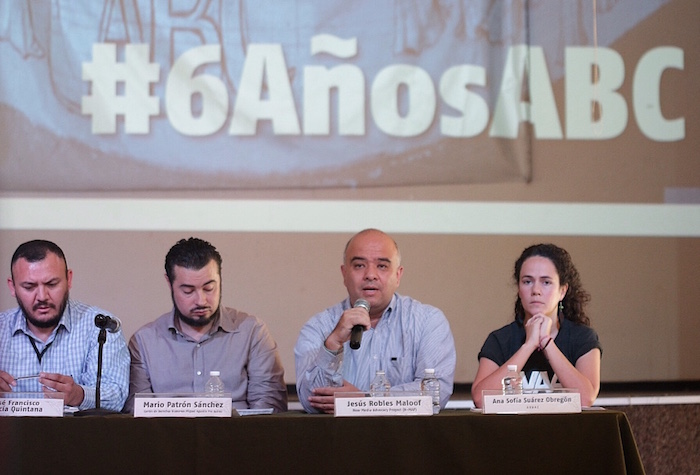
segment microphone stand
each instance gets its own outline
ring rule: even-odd
[[[78,411],[74,413],[74,416],[102,416],[112,414],[118,414],[118,412],[101,408],[101,384],[103,351],[103,347],[107,337],[105,328],[101,328],[98,337],[98,351],[97,374],[96,380],[95,403],[95,408]]]

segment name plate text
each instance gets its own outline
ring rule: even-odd
[[[490,393],[484,390],[483,399],[483,414],[528,414],[551,413],[581,413],[580,393],[576,392],[562,391],[544,392],[539,392],[516,394]]]
[[[428,396],[415,395],[372,397],[362,396],[344,397],[355,393],[342,393],[343,395],[335,398],[335,417],[394,416],[412,416],[433,415],[432,402],[432,398]]]
[[[20,416],[63,417],[64,413],[64,402],[63,398],[35,398],[13,397],[8,397],[4,398],[0,398],[0,416]]]
[[[232,403],[230,394],[228,395],[212,397],[208,396],[159,396],[141,397],[137,394],[134,400],[134,417],[231,417],[232,413]]]

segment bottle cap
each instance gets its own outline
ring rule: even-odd
[[[433,368],[426,368],[425,371],[426,374],[433,374],[435,373],[435,369]]]
[[[509,370],[507,371],[516,371],[517,373],[517,365],[508,365],[507,369]]]
[[[220,376],[220,371],[210,371],[210,376]]]

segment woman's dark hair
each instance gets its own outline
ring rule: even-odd
[[[590,326],[590,320],[586,314],[584,307],[590,300],[590,294],[583,289],[579,274],[573,263],[570,254],[564,249],[552,244],[538,244],[526,248],[515,263],[513,277],[517,286],[520,279],[521,268],[526,259],[535,256],[539,256],[549,259],[555,266],[561,285],[568,285],[568,289],[562,301],[564,310],[559,312],[559,318],[563,317],[575,323]],[[515,305],[515,320],[522,323],[525,317],[525,312],[518,294]]]

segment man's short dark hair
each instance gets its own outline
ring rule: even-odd
[[[12,257],[11,264],[11,274],[13,278],[12,268],[17,260],[24,259],[30,263],[42,261],[46,258],[47,253],[51,252],[59,257],[65,264],[67,275],[67,262],[64,253],[60,247],[51,241],[45,240],[32,240],[22,244],[17,248]]]
[[[221,256],[214,246],[207,241],[193,237],[187,239],[182,239],[175,244],[169,251],[165,259],[165,270],[169,281],[172,284],[174,280],[174,267],[177,266],[193,270],[198,270],[206,266],[212,259],[216,262],[219,275],[221,275],[222,260]]]

